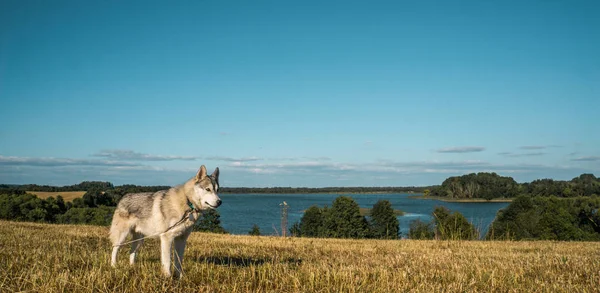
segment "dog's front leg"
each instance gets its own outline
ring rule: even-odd
[[[175,252],[174,261],[175,269],[174,273],[175,277],[180,278],[183,276],[182,264],[187,237],[189,235],[182,235],[180,236],[175,238]]]
[[[171,276],[171,262],[170,264],[171,258],[171,249],[173,238],[169,235],[163,235],[160,237],[161,241],[161,261],[162,265],[163,273],[164,276],[169,277]]]

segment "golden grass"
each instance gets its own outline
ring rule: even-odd
[[[60,194],[63,198],[65,202],[74,200],[74,199],[82,197],[86,192],[87,191],[78,191],[56,192],[52,192],[32,191],[27,191],[27,193],[33,194],[37,195],[38,198],[45,199],[49,197],[53,197],[56,198]]]
[[[109,261],[111,247],[107,238],[108,228],[104,227],[23,223],[0,221],[0,292],[255,292],[582,292],[596,292],[600,286],[600,243],[542,241],[538,242],[426,241],[406,240],[351,240],[262,237],[193,233],[188,243],[184,265],[185,274],[183,279],[178,281],[164,278],[160,275],[159,247],[157,240],[148,240],[142,248],[138,263],[132,267],[127,264],[128,249],[121,249],[118,269],[111,269]]]

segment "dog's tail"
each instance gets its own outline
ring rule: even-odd
[[[109,237],[113,245],[118,244],[123,236],[121,236],[125,233],[129,234],[132,228],[132,224],[129,218],[129,213],[125,210],[117,206],[114,212],[112,221],[109,233]]]

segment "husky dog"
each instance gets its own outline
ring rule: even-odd
[[[186,241],[192,230],[195,223],[201,215],[201,210],[219,207],[222,202],[217,194],[219,187],[218,181],[219,175],[218,167],[211,175],[207,175],[206,167],[202,165],[196,175],[185,183],[170,189],[156,192],[127,194],[120,200],[114,213],[110,233],[110,239],[113,245],[111,264],[115,268],[117,255],[119,247],[130,242],[125,242],[128,235],[132,233],[131,247],[129,261],[133,265],[137,252],[145,237],[160,237],[161,245],[161,255],[162,271],[165,276],[171,276],[171,255],[172,243],[174,242],[175,255],[174,259],[175,267],[175,277],[181,277],[181,267]]]

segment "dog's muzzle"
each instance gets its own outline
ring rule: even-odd
[[[205,204],[212,208],[218,208],[222,203],[222,201],[221,200],[217,200],[216,205],[214,206],[209,203],[205,201]]]

